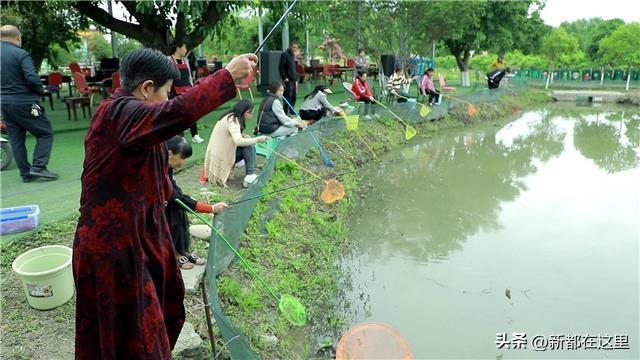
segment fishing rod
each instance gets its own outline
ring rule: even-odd
[[[260,50],[262,49],[266,42],[275,30],[285,18],[289,13],[297,2],[299,0],[294,0],[292,3],[286,10],[270,31],[259,45],[254,52],[254,55],[257,55]]]

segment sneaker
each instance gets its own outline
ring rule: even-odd
[[[31,176],[32,175],[27,175],[22,177],[22,182],[25,183],[29,183],[34,181],[37,177]]]
[[[369,115],[365,115],[364,114],[363,119],[367,120],[371,120],[373,118]]]
[[[377,114],[373,114],[373,116],[376,120],[377,119],[381,118],[381,115]]]
[[[245,187],[248,187],[257,180],[258,176],[256,173],[245,176],[243,183],[244,188]]]
[[[241,160],[234,165],[236,168],[240,168],[245,166],[245,162],[243,158],[242,160]]]
[[[198,143],[199,144],[204,142],[204,141],[200,136],[196,134],[197,135],[193,136],[192,140],[194,143]]]

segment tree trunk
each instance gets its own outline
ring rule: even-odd
[[[631,74],[631,66],[629,66],[627,74],[626,91],[629,91],[630,82]]]
[[[465,87],[469,87],[470,83],[468,69],[468,64],[470,57],[470,53],[467,49],[454,54],[458,67],[461,72],[461,86]]]
[[[361,35],[360,31],[361,17],[360,6],[356,2],[356,27],[355,31],[356,43],[356,47],[355,51],[357,55],[358,54],[361,47]]]
[[[549,88],[550,80],[552,76],[552,71],[550,67],[547,74],[547,79],[546,79],[547,81],[546,82],[545,89],[548,89]]]

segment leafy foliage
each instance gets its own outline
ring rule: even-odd
[[[37,71],[45,58],[52,62],[55,58],[56,54],[54,45],[62,49],[68,50],[69,46],[79,41],[76,30],[88,27],[88,22],[75,12],[71,11],[63,1],[1,1],[0,23],[16,25],[22,33],[23,42],[22,47],[31,54],[36,69]]]
[[[567,66],[572,65],[575,61],[576,57],[584,57],[584,55],[580,49],[579,44],[577,39],[569,34],[562,28],[558,28],[551,31],[543,40],[541,52],[548,59],[551,66]]]
[[[600,40],[598,55],[604,62],[612,65],[635,66],[640,66],[640,23],[632,23],[618,27],[610,36]]]

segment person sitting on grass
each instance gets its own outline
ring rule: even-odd
[[[259,133],[273,137],[281,137],[297,133],[299,129],[304,129],[307,124],[303,121],[295,118],[291,118],[284,113],[283,106],[281,99],[284,93],[284,87],[279,81],[271,84],[266,96],[263,100],[260,106],[260,111],[257,128]]]
[[[433,82],[433,77],[434,69],[429,67],[425,72],[422,78],[421,83],[421,89],[420,89],[425,96],[429,96],[428,100],[429,106],[434,105],[433,101],[435,97],[435,105],[439,105],[441,101],[441,95],[436,89]]]
[[[404,69],[401,67],[397,67],[394,73],[389,78],[387,82],[387,89],[391,95],[393,95],[398,103],[406,102],[409,95],[403,90],[403,86],[409,83],[409,79],[406,78],[404,74]]]
[[[335,107],[327,100],[327,94],[331,94],[333,92],[325,85],[317,85],[312,92],[305,97],[300,112],[301,119],[306,121],[310,125],[324,117],[330,112],[340,116],[344,115],[344,111],[339,107]]]
[[[175,200],[180,200],[191,209],[198,212],[219,214],[228,206],[223,202],[212,205],[204,202],[197,201],[189,196],[184,194],[181,189],[177,184],[173,176],[174,172],[180,169],[188,158],[192,155],[192,147],[182,136],[177,135],[166,142],[168,153],[168,174],[173,188],[171,196],[165,208],[166,217],[170,228],[172,240],[177,261],[180,268],[186,270],[191,269],[196,265],[204,265],[206,260],[193,253],[190,250],[190,235],[188,231],[188,227],[189,223],[186,211]]]
[[[258,178],[255,172],[256,155],[255,144],[267,141],[269,136],[262,136],[251,138],[243,134],[246,127],[246,121],[252,118],[254,106],[253,103],[247,100],[241,100],[229,111],[221,116],[220,120],[216,124],[212,132],[205,156],[204,167],[204,173],[211,184],[225,186],[228,178],[235,164],[243,160],[245,165],[246,173],[243,184],[246,188]]]
[[[489,72],[486,76],[488,84],[488,88],[491,89],[495,89],[499,88],[500,83],[503,78],[506,74],[511,72],[509,67],[506,68],[498,69]]]
[[[359,71],[352,85],[352,90],[354,94],[357,101],[365,103],[364,105],[363,116],[366,119],[371,119],[371,116],[369,116],[369,112],[371,112],[371,115],[376,116],[375,111],[375,107],[371,105],[374,103],[374,98],[371,90],[367,82],[367,74]]]

